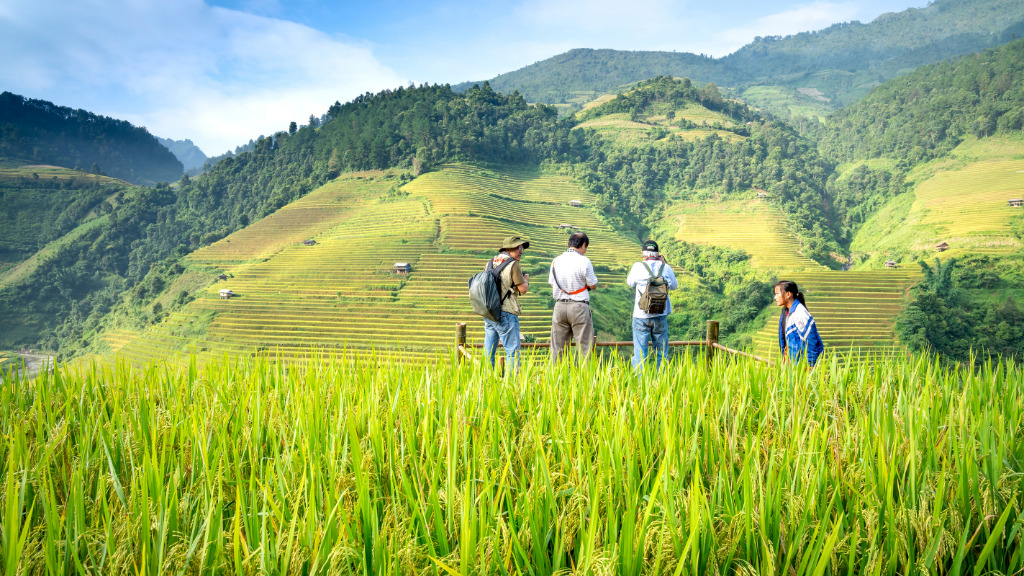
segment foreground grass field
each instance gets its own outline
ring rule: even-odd
[[[3,574],[553,574],[948,574],[1017,573],[1022,567],[1022,417],[1024,374],[1013,364],[988,366],[976,373],[942,368],[921,357],[847,366],[834,359],[809,372],[799,366],[774,367],[720,356],[710,367],[682,353],[663,374],[638,380],[618,360],[595,361],[578,368],[526,359],[520,376],[506,381],[474,364],[397,365],[385,357],[354,360],[315,358],[303,367],[250,358],[210,365],[82,365],[29,381],[15,377],[0,389]]]

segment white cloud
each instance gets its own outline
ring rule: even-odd
[[[369,47],[294,23],[209,6],[198,0],[167,2],[136,0],[82,0],[75,2],[42,2],[27,0],[10,10],[0,10],[0,85],[7,90],[119,118],[146,126],[155,135],[177,139],[192,138],[209,156],[220,153],[257,136],[285,129],[292,119],[303,124],[310,114],[320,115],[336,100],[344,102],[359,94],[402,85],[404,80],[377,60]]]

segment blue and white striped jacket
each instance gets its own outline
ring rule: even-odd
[[[787,350],[791,360],[799,360],[803,354],[806,354],[808,363],[813,367],[824,350],[824,345],[819,335],[813,318],[805,306],[795,300],[787,314],[780,315],[779,328],[779,341],[780,349],[784,354]]]

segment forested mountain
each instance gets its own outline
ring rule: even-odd
[[[926,7],[885,14],[867,24],[856,22],[835,25],[824,30],[788,36],[759,38],[732,54],[718,59],[683,53],[600,50],[574,50],[490,79],[491,86],[502,92],[518,91],[529,100],[552,104],[584,101],[602,93],[614,91],[624,85],[659,75],[677,76],[742,89],[757,85],[773,85],[788,88],[810,90],[830,106],[850,104],[864,95],[872,87],[921,65],[999,45],[1024,35],[1024,3],[1014,0],[937,0]]]
[[[103,174],[135,183],[151,183],[176,180],[183,172],[182,163],[144,128],[137,127],[128,122],[56,105],[47,101],[30,99],[4,91],[0,96],[0,157],[15,158],[39,164],[46,164]]]
[[[731,83],[732,79],[719,61],[707,56],[684,53],[649,51],[628,51],[605,49],[581,49],[572,50],[514,71],[502,74],[488,81],[494,89],[506,93],[517,91],[530,101],[549,104],[580,103],[588,101],[603,93],[612,92],[629,84],[663,75],[687,77],[696,82],[705,83],[713,81],[720,83]],[[468,82],[455,86],[455,90],[463,90],[475,84]]]
[[[208,159],[205,153],[189,139],[176,141],[171,139],[157,137],[157,140],[165,147],[172,152],[175,156],[182,164],[185,171],[201,168]]]
[[[1000,132],[1021,132],[1024,127],[1024,38],[995,49],[962,57],[952,61],[926,66],[877,88],[860,102],[835,114],[821,136],[821,149],[825,154],[843,161],[883,157],[898,159],[905,166],[938,157],[952,150],[968,136],[985,137]]]

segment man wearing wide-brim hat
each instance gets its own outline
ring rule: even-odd
[[[529,247],[530,242],[518,236],[509,236],[504,239],[499,254],[492,259],[491,264],[492,269],[497,268],[509,259],[513,260],[500,271],[500,292],[502,300],[501,312],[499,322],[485,318],[485,339],[484,344],[486,353],[493,367],[499,340],[505,349],[509,366],[518,368],[518,353],[521,345],[519,316],[522,310],[518,297],[528,292],[528,275],[523,273],[519,263],[522,258],[524,250]]]

